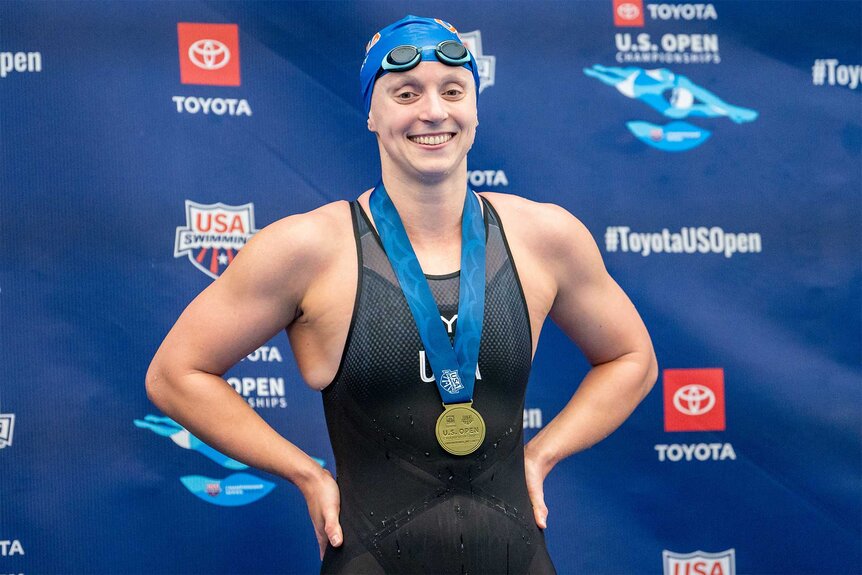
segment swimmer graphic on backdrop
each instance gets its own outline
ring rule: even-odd
[[[750,122],[758,118],[758,113],[754,110],[729,104],[710,91],[696,84],[686,77],[664,68],[647,70],[636,67],[608,67],[597,64],[583,70],[585,74],[615,88],[626,97],[640,100],[666,117],[676,120],[693,117],[726,117],[738,124]],[[686,122],[672,122],[664,126],[642,121],[629,121],[626,125],[639,140],[664,151],[684,151],[699,146],[710,136],[711,132]]]
[[[142,420],[134,420],[135,427],[148,429],[161,436],[168,437],[177,445],[185,449],[196,451],[222,466],[229,469],[240,470],[249,468],[242,463],[224,455],[210,447],[193,435],[187,430],[170,418],[152,415],[148,415]]]

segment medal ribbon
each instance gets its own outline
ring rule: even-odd
[[[441,318],[440,313],[397,210],[381,182],[372,192],[369,201],[372,215],[385,250],[412,313],[444,404],[462,403],[472,401],[484,315],[485,293],[485,228],[478,200],[472,190],[467,189],[462,218],[461,262],[457,324],[453,349]]]

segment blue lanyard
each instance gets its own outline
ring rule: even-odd
[[[461,264],[457,327],[453,349],[440,317],[438,308],[397,211],[381,182],[372,192],[369,201],[372,215],[385,250],[411,311],[444,404],[462,403],[472,401],[484,314],[485,294],[485,228],[478,200],[471,190],[467,189],[462,218]]]

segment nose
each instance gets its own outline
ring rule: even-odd
[[[431,123],[438,123],[443,121],[448,118],[447,103],[439,94],[433,91],[428,91],[423,99],[421,112],[419,117],[423,121]]]

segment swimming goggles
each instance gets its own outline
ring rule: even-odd
[[[419,47],[411,45],[401,45],[390,50],[381,63],[381,71],[391,72],[400,72],[407,71],[417,66],[422,59],[422,52],[432,47]],[[470,62],[470,53],[464,45],[454,40],[444,40],[433,48],[437,58],[441,63],[451,66],[461,66]]]

